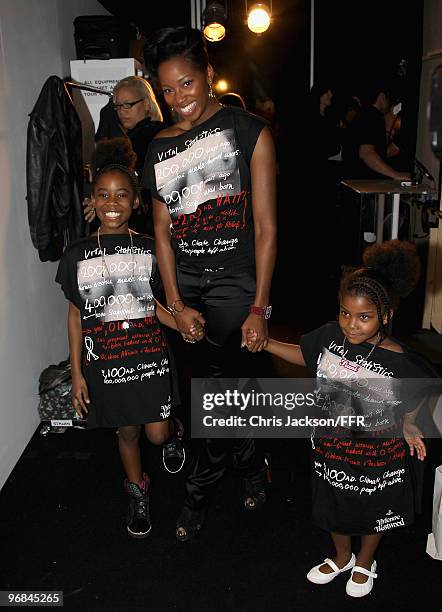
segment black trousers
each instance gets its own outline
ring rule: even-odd
[[[254,269],[249,269],[236,271],[224,269],[207,269],[199,271],[178,267],[177,276],[180,293],[185,304],[201,312],[206,320],[206,337],[196,349],[205,352],[201,361],[206,371],[201,373],[209,377],[230,377],[247,376],[246,363],[256,356],[250,355],[241,356],[241,326],[248,315],[248,308],[253,302],[256,290],[255,274]],[[232,440],[228,439],[205,439],[202,444],[191,473],[186,480],[185,506],[193,510],[198,510],[205,506],[214,492],[217,484],[226,471],[233,452],[238,470],[243,477],[251,478],[264,468],[264,455],[256,449],[255,440],[249,438]]]

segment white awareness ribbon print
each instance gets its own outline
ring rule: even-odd
[[[92,338],[88,336],[86,336],[84,340],[86,348],[88,352],[87,357],[86,357],[89,362],[91,359],[91,355],[95,360],[99,359],[98,355],[94,354],[93,352],[94,344]]]

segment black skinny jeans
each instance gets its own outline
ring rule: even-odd
[[[208,377],[233,377],[244,376],[245,372],[238,372],[241,362],[240,350],[241,338],[241,326],[248,315],[248,308],[253,302],[256,291],[255,273],[253,269],[235,271],[224,269],[207,269],[198,271],[178,267],[177,276],[180,293],[184,303],[202,313],[206,321],[205,329],[206,337],[203,341],[206,345],[205,363]],[[194,465],[192,473],[187,477],[185,506],[193,510],[201,509],[213,494],[217,484],[226,471],[231,453],[235,455],[239,472],[245,478],[252,478],[264,469],[264,457],[262,452],[257,452],[255,441],[249,438],[233,439],[205,439]],[[236,372],[231,371],[236,367]]]

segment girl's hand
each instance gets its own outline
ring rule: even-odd
[[[249,329],[247,332],[247,335],[246,344],[241,346],[242,349],[243,347],[244,346],[248,346],[246,347],[253,346],[256,341],[258,337],[257,331]],[[266,339],[263,345],[263,349],[264,351],[267,347],[268,343],[268,339]]]
[[[82,375],[77,376],[73,375],[72,378],[72,404],[77,415],[81,418],[85,418],[88,412],[87,404],[91,403],[90,402],[87,385],[86,381]]]
[[[242,342],[241,347],[246,346],[249,351],[253,353],[262,351],[266,347],[268,340],[268,330],[267,321],[258,315],[253,314],[249,314],[247,318],[241,327],[242,335]]]
[[[423,435],[421,430],[413,423],[404,423],[403,429],[404,437],[409,447],[410,451],[410,455],[413,456],[416,450],[418,460],[422,461],[426,458],[426,449],[425,444],[423,441]]]
[[[92,222],[96,215],[95,208],[91,199],[87,197],[85,197],[83,201],[84,215],[85,219],[88,223]]]
[[[247,329],[246,340],[246,345],[242,344],[242,348],[244,346],[251,346],[257,340],[258,336],[257,332],[255,330],[249,329],[248,331]]]
[[[194,343],[200,340],[204,337],[204,330],[205,320],[201,314],[195,309],[185,306],[181,312],[177,312],[174,317],[179,331],[186,342]]]
[[[205,333],[204,329],[199,320],[194,319],[194,322],[189,331],[192,336],[192,339],[189,339],[189,335],[182,334],[183,339],[188,342],[192,343],[201,341],[205,337]]]

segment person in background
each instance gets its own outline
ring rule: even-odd
[[[343,179],[367,179],[373,181],[383,181],[391,179],[397,181],[410,181],[411,173],[403,168],[397,169],[396,159],[400,162],[403,158],[388,158],[397,149],[392,146],[388,147],[385,118],[391,108],[392,95],[388,86],[382,82],[377,81],[368,84],[362,97],[363,105],[360,114],[345,131],[346,136],[343,148]],[[373,193],[358,197],[348,188],[342,192],[342,212],[341,219],[343,236],[348,236],[347,242],[341,240],[343,260],[356,262],[360,255],[361,245],[372,242],[377,239],[377,198]],[[401,207],[399,228],[405,222],[408,212],[408,205]]]
[[[130,139],[133,149],[137,156],[136,170],[141,178],[144,162],[149,145],[156,133],[165,127],[162,114],[153,89],[146,79],[136,76],[129,76],[119,81],[113,91],[113,105],[126,136]]]
[[[354,95],[349,95],[345,100],[343,104],[343,112],[342,119],[340,127],[347,128],[358,118],[361,111],[361,103],[358,97]]]
[[[307,127],[308,131],[307,144],[310,166],[315,176],[321,176],[324,180],[326,174],[329,179],[330,171],[327,163],[329,158],[339,153],[341,145],[340,132],[337,119],[334,118],[331,112],[333,97],[333,91],[328,83],[317,83],[311,88],[309,96],[309,103],[307,117]]]
[[[347,94],[342,97],[338,104],[338,116],[339,140],[341,146],[339,153],[330,159],[340,162],[337,171],[337,175],[340,180],[344,176],[343,167],[344,166],[342,156],[343,150],[346,146],[347,138],[351,131],[350,128],[352,126],[353,122],[357,120],[361,111],[361,103],[358,97],[354,95]]]
[[[219,102],[224,105],[229,106],[235,106],[246,110],[246,106],[244,101],[242,97],[237,93],[233,92],[229,92],[224,94],[219,97]]]
[[[134,171],[141,177],[147,151],[150,143],[158,131],[164,128],[163,117],[153,89],[147,80],[138,76],[129,76],[119,81],[114,87],[112,101],[113,111],[118,119],[120,135],[125,135],[130,141],[137,158]],[[131,227],[142,233],[153,235],[153,223],[151,209],[151,197],[149,191],[144,188],[141,192],[141,199],[140,208],[134,212],[131,222]],[[107,126],[100,123],[97,133],[101,139],[115,136],[116,127],[111,121]],[[85,216],[87,221],[92,221],[94,217],[94,211],[88,198],[85,201]]]
[[[344,170],[346,178],[359,179],[389,178],[397,180],[410,180],[410,173],[406,171],[397,171],[390,164],[388,160],[388,151],[386,133],[385,115],[391,110],[390,95],[386,86],[380,83],[375,83],[366,91],[366,105],[362,107],[359,117],[349,126],[343,153]]]
[[[302,206],[297,207],[297,215],[300,225],[308,229],[298,238],[300,257],[315,258],[326,247],[339,242],[338,190],[340,163],[329,159],[339,153],[341,148],[341,131],[334,105],[334,94],[331,84],[325,81],[316,83],[309,92],[307,111],[302,119],[303,124],[299,128],[299,132],[304,138],[304,159],[300,162],[303,166],[303,178],[309,186],[309,194]],[[328,292],[321,287],[308,269],[300,270],[305,276],[300,282],[306,289],[306,299],[311,301],[307,306],[307,310],[314,318],[316,309],[314,305],[322,293],[333,297],[338,280],[340,259],[338,249],[334,247],[328,249],[327,257],[322,259],[321,266],[323,277],[323,284],[327,284]],[[334,301],[330,299],[330,314],[334,308]]]
[[[412,167],[414,157],[411,152],[411,148],[407,142],[405,131],[402,124],[403,119],[401,110],[402,103],[391,104],[389,111],[385,115],[385,124],[387,144],[387,156],[390,164],[397,170],[406,167]]]
[[[275,143],[275,146],[277,146],[280,129],[277,117],[275,103],[270,97],[266,96],[259,96],[255,102],[255,114],[261,117],[267,121]]]

